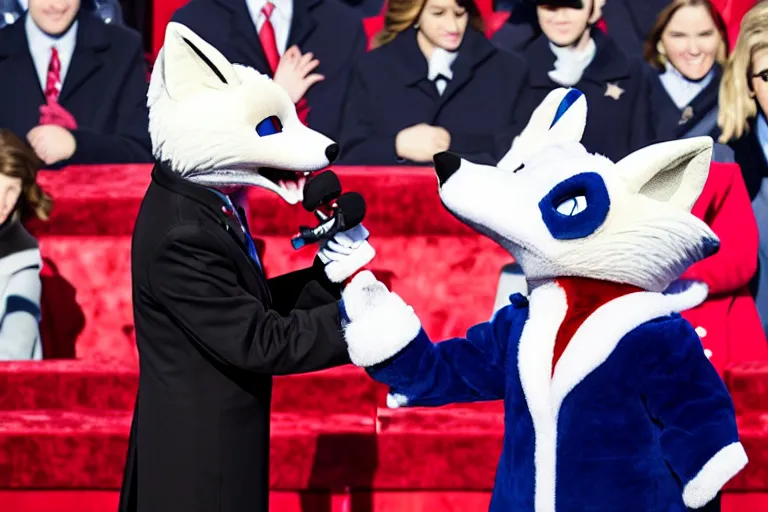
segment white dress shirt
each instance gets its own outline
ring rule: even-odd
[[[278,53],[282,56],[287,48],[288,39],[292,18],[293,8],[293,4],[292,0],[270,0],[275,7],[270,18],[275,34],[276,44]],[[258,35],[266,19],[261,9],[266,5],[266,0],[246,0],[246,4]]]
[[[453,73],[451,67],[458,55],[458,52],[450,52],[438,47],[434,49],[428,62],[428,80],[435,82],[439,95],[442,95],[448,83],[453,77]]]
[[[68,31],[58,38],[50,36],[41,30],[32,20],[31,16],[26,16],[25,28],[29,46],[29,50],[43,91],[45,91],[48,70],[51,58],[51,48],[56,46],[61,66],[60,78],[63,85],[75,49],[78,25],[76,20]]]
[[[581,51],[571,47],[559,47],[550,42],[549,46],[556,58],[554,65],[555,69],[548,72],[548,76],[557,84],[570,87],[578,83],[587,67],[591,64],[596,54],[596,46],[593,39],[590,39],[585,49]]]
[[[29,10],[28,9],[28,0],[17,0],[20,7],[25,11]]]
[[[698,81],[694,81],[690,80],[683,75],[671,64],[667,63],[665,72],[660,75],[660,80],[665,89],[672,100],[679,109],[682,109],[691,103],[701,91],[703,91],[712,80],[715,72],[713,67],[704,78]]]

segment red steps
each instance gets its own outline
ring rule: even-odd
[[[39,410],[35,411],[0,411],[0,489],[120,489],[132,414],[128,411],[84,411]],[[356,415],[332,415],[317,417],[302,414],[278,413],[273,415],[271,426],[271,488],[286,490],[321,489],[370,486],[373,471],[372,460],[362,448],[375,446],[375,424],[372,416]]]
[[[67,410],[102,410],[133,411],[139,378],[136,369],[122,366],[106,366],[73,360],[73,361],[8,362],[0,363],[0,411]],[[277,413],[336,414],[360,414],[372,416],[385,388],[374,381],[361,369],[350,365],[343,367],[317,372],[275,378],[273,386],[272,411]]]

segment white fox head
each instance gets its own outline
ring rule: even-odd
[[[184,25],[172,21],[167,27],[165,41],[152,73],[148,95],[149,125],[155,159],[167,164],[182,176],[197,183],[214,186],[255,185],[274,191],[292,205],[301,201],[304,177],[331,164],[338,154],[339,146],[323,135],[304,126],[298,118],[294,105],[286,92],[268,77],[249,67],[231,64],[223,55]]]
[[[587,105],[583,94],[575,89],[557,89],[548,95],[498,167],[473,164],[451,153],[438,153],[434,158],[442,202],[458,218],[501,244],[516,258],[532,286],[558,277],[579,276],[634,285],[650,291],[663,291],[692,264],[716,252],[720,241],[706,224],[689,213],[707,180],[713,142],[708,136],[656,144],[639,150],[616,163],[604,157],[588,153],[580,143],[586,121]]]

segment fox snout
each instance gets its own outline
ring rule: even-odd
[[[338,156],[340,152],[340,148],[338,144],[333,143],[326,147],[325,152],[326,157],[328,160],[329,164],[331,164],[335,161]]]
[[[448,151],[444,151],[436,154],[433,157],[436,173],[439,181],[439,185],[443,186],[448,180],[461,166],[461,158],[457,155]]]

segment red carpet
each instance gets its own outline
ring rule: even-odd
[[[0,510],[46,512],[115,510],[137,382],[137,361],[132,322],[129,254],[132,225],[149,178],[149,166],[72,169],[43,176],[43,185],[56,199],[52,222],[34,226],[47,261],[44,277],[44,326],[46,353],[57,360],[0,364]],[[391,411],[382,407],[385,390],[352,366],[316,373],[275,379],[272,426],[272,510],[291,512],[468,512],[486,510],[503,434],[502,403]],[[373,268],[418,311],[427,330],[435,340],[460,335],[471,325],[489,318],[500,268],[511,259],[505,252],[452,218],[440,203],[431,169],[370,169],[339,170],[345,189],[361,191],[369,204],[366,223],[378,252]],[[726,376],[740,415],[740,426],[751,463],[732,483],[724,504],[724,511],[768,511],[768,365],[755,364],[734,370]],[[314,250],[292,251],[288,239],[301,223],[312,224],[312,218],[299,207],[289,207],[272,194],[255,191],[251,198],[251,223],[255,237],[263,239],[265,268],[273,276],[310,264]]]

